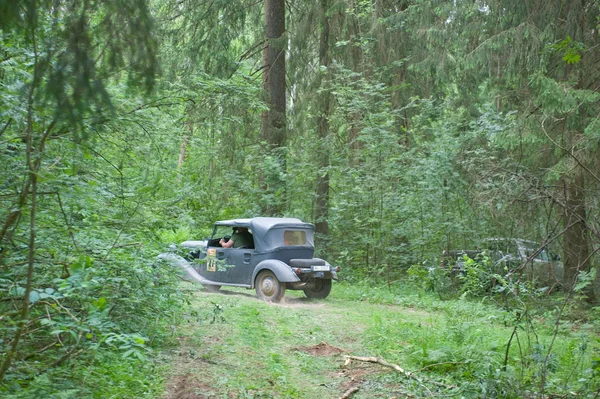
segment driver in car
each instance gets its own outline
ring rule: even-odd
[[[226,243],[223,237],[218,243],[224,248],[253,248],[254,245],[252,235],[246,227],[238,227],[233,229],[234,231],[231,237]]]

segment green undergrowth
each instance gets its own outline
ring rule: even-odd
[[[491,300],[461,300],[443,301],[406,283],[380,287],[372,283],[354,284],[336,284],[330,297],[322,301],[309,301],[297,292],[286,292],[286,303],[275,305],[256,300],[252,291],[233,289],[215,294],[197,292],[185,323],[177,327],[181,345],[168,354],[173,366],[166,388],[166,399],[176,398],[189,391],[208,398],[338,398],[349,388],[358,387],[354,399],[395,396],[488,398],[492,397],[515,398],[538,397],[542,394],[569,395],[571,391],[581,397],[593,397],[598,388],[598,326],[593,324],[577,325],[561,323],[555,338],[552,321],[533,318],[528,322]],[[343,355],[378,357],[414,373],[412,378],[386,367],[355,361],[345,367]]]
[[[175,325],[180,324],[184,315],[188,313],[189,291],[181,289],[180,280],[170,273],[163,273],[160,285],[154,279],[152,269],[137,270],[139,277],[109,279],[111,270],[87,268],[81,276],[73,275],[67,281],[72,284],[56,293],[54,304],[49,302],[33,322],[32,335],[36,332],[38,340],[33,342],[29,335],[22,345],[32,355],[17,358],[0,389],[0,398],[12,399],[113,398],[118,399],[159,398],[163,389],[162,376],[165,372],[165,366],[159,355],[177,342]],[[66,318],[60,315],[49,315],[49,311],[64,310],[67,303],[74,309]]]
[[[120,353],[104,353],[95,357],[85,356],[74,360],[67,366],[54,369],[40,375],[30,382],[27,389],[15,390],[10,393],[6,393],[1,398],[12,399],[54,398],[59,399],[67,398],[71,399],[90,398],[158,398],[162,389],[162,381],[159,377],[164,371],[164,366],[154,362],[149,358],[142,360],[123,357]]]
[[[584,397],[595,397],[600,386],[600,325],[594,309],[588,309],[588,318],[581,319],[581,305],[564,294],[546,295],[523,295],[511,300],[491,295],[478,298],[461,297],[453,300],[440,300],[435,293],[421,290],[411,285],[408,280],[391,286],[366,283],[339,286],[337,294],[349,300],[394,305],[435,313],[434,321],[428,325],[414,325],[401,320],[386,320],[374,317],[374,322],[367,333],[373,348],[391,361],[399,360],[414,370],[424,369],[454,384],[462,384],[469,397],[536,397],[546,391],[560,396],[575,393]],[[400,336],[405,344],[394,348]]]

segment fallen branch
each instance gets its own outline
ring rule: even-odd
[[[342,399],[347,399],[349,398],[361,388],[358,387],[353,387],[349,389],[339,398]]]
[[[411,378],[415,380],[431,394],[428,388],[423,384],[422,380],[415,375],[415,374],[405,370],[398,365],[390,363],[383,359],[374,357],[362,357],[345,355],[346,360],[344,366],[346,366],[350,364],[352,360],[375,363],[391,368],[402,374],[408,378]],[[433,385],[447,389],[457,388],[456,386],[448,385],[435,381],[429,380],[427,382]]]
[[[352,360],[356,360],[360,361],[380,364],[387,367],[392,368],[400,373],[405,375],[407,377],[412,378],[416,378],[413,373],[406,371],[398,365],[394,364],[388,362],[383,359],[374,357],[367,357],[349,356],[345,356],[346,360],[345,365],[346,366],[351,363]]]

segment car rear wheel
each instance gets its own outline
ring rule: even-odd
[[[332,279],[316,279],[313,288],[308,288],[304,290],[305,295],[309,298],[320,299],[324,299],[330,294],[332,286]]]
[[[268,302],[279,302],[283,297],[285,293],[286,288],[285,283],[281,283],[277,278],[274,273],[269,270],[262,270],[258,275],[255,282],[255,287],[258,298]]]

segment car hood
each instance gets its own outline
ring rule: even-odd
[[[205,249],[207,248],[208,240],[202,240],[198,241],[194,240],[187,240],[189,241],[182,242],[180,245],[181,248],[190,249]]]

